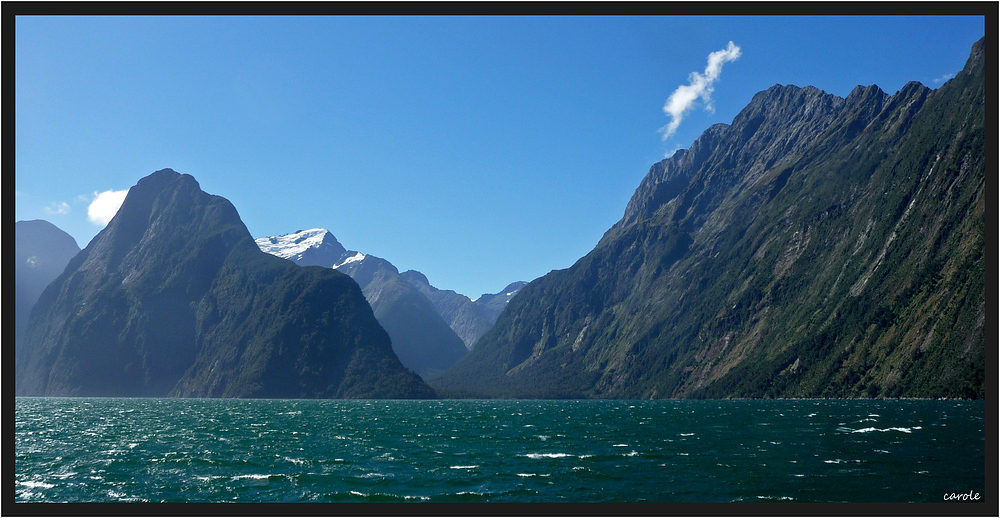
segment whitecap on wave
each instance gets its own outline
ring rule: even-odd
[[[252,480],[266,480],[273,476],[277,476],[279,475],[263,474],[246,474],[244,475],[236,475],[231,477],[231,480],[251,479]]]
[[[36,488],[49,489],[54,487],[55,485],[40,481],[20,481],[16,484],[31,488]]]
[[[893,427],[882,429],[871,427],[867,427],[869,428],[865,428],[854,430],[852,430],[852,433],[859,433],[880,432],[897,431],[909,434],[912,433],[913,428],[901,427]],[[917,426],[916,429],[920,429]]]
[[[561,458],[574,456],[567,453],[530,453],[523,456],[533,459],[550,458]]]

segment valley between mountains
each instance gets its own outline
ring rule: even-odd
[[[570,266],[527,282],[498,281],[503,290],[474,299],[434,285],[419,271],[398,271],[388,260],[345,248],[327,229],[253,238],[228,199],[203,192],[195,178],[166,168],[139,179],[110,223],[82,250],[63,232],[46,222],[16,222],[16,394],[27,396],[131,396],[274,398],[763,398],[985,397],[986,360],[985,299],[986,39],[974,44],[965,68],[936,90],[912,81],[891,96],[876,86],[859,86],[844,99],[811,86],[778,85],[761,92],[730,123],[711,126],[687,148],[651,166],[618,221],[589,253]]]

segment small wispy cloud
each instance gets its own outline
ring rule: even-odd
[[[942,83],[954,77],[954,74],[946,74],[938,78],[932,80],[933,83],[938,84]]]
[[[706,110],[713,111],[711,96],[714,91],[714,83],[718,80],[723,64],[738,59],[741,55],[741,48],[730,41],[725,49],[713,52],[708,57],[708,64],[704,73],[692,72],[689,77],[689,84],[680,86],[673,92],[664,105],[663,110],[672,120],[659,131],[663,133],[664,142],[675,133],[681,123],[686,112],[688,112],[699,98],[703,101]]]
[[[43,208],[47,214],[54,215],[64,215],[69,213],[71,209],[69,205],[65,202],[54,202]]]
[[[87,217],[89,221],[102,227],[107,225],[117,212],[126,197],[128,190],[121,190],[119,191],[110,190],[98,193],[95,191],[93,200],[88,207],[87,212]]]

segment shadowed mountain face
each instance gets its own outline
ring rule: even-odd
[[[500,292],[495,294],[484,294],[475,300],[451,290],[441,290],[432,286],[423,274],[413,269],[400,274],[401,278],[416,288],[428,298],[442,317],[463,341],[468,349],[472,349],[476,341],[491,328],[502,310],[514,295],[527,283],[522,281],[511,283]]]
[[[335,269],[348,275],[357,282],[380,324],[390,336],[393,350],[404,366],[427,378],[441,373],[465,355],[467,350],[461,340],[442,318],[428,299],[415,288],[403,280],[395,267],[384,259],[345,249],[330,232],[324,229],[311,229],[280,236],[258,238],[256,242],[260,249],[276,256],[289,259],[299,265],[316,265]]]
[[[115,217],[42,293],[31,316],[16,364],[16,391],[18,395],[89,396],[272,397],[412,398],[434,396],[433,391],[400,364],[355,281],[327,268],[300,267],[260,251],[231,204],[223,198],[203,193],[194,178],[164,169],[140,180],[130,191]]]
[[[460,359],[491,326],[505,305],[526,283],[513,282],[498,294],[485,294],[475,301],[453,291],[434,288],[422,273],[412,270],[401,273],[387,260],[355,251],[346,250],[328,230],[317,228],[284,235],[258,238],[256,242],[262,250],[300,265],[316,265],[335,268],[351,276],[361,286],[379,321],[392,338],[393,348],[406,366],[426,377],[441,373]],[[455,347],[457,336],[465,347]]]
[[[776,86],[758,94],[730,125],[712,125],[690,148],[652,166],[631,199],[622,218],[585,257],[567,269],[553,272],[524,286],[469,355],[433,384],[446,396],[646,398],[689,397],[983,397],[985,389],[985,109],[984,43],[975,44],[965,69],[936,91],[911,82],[891,97],[874,86],[857,88],[844,100],[811,87]]]
[[[68,234],[49,222],[41,220],[17,221],[15,225],[15,290],[16,294],[15,307],[16,314],[15,321],[16,348],[20,348],[20,342],[31,310],[44,288],[61,273],[68,263],[80,250],[75,240]]]

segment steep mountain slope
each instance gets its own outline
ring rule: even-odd
[[[985,389],[985,110],[984,41],[977,42],[963,71],[936,91],[911,82],[891,97],[875,87],[857,87],[845,100],[810,87],[776,86],[758,94],[730,125],[713,125],[688,149],[654,165],[633,196],[621,221],[611,228],[592,251],[568,269],[553,272],[529,284],[512,301],[472,352],[433,384],[445,395],[521,397],[983,397]]]
[[[273,255],[289,259],[298,264],[331,267],[352,277],[360,286],[378,321],[390,336],[393,349],[403,365],[426,378],[441,373],[465,355],[467,351],[461,340],[436,311],[429,300],[415,288],[401,279],[397,269],[386,260],[346,249],[326,229],[311,229],[280,236],[258,238],[256,242],[260,249]]]
[[[19,345],[31,310],[44,288],[61,273],[68,263],[80,250],[74,238],[51,223],[43,220],[17,221],[15,225],[15,339],[16,349]]]
[[[442,317],[463,341],[470,351],[477,340],[491,327],[502,310],[513,296],[527,283],[522,281],[511,283],[500,292],[495,294],[484,294],[474,301],[463,295],[450,290],[441,290],[432,286],[423,274],[413,269],[400,274],[401,278],[416,288],[428,298]]]
[[[336,265],[337,269],[349,275],[357,281],[380,322],[392,338],[393,347],[402,362],[426,379],[440,374],[467,354],[467,349],[462,341],[442,318],[427,298],[412,286],[400,278],[397,269],[387,261],[368,254],[365,258]]]
[[[493,294],[483,294],[473,302],[483,308],[491,322],[495,322],[496,319],[509,302],[528,282],[523,281],[517,281],[507,285],[504,289],[497,293]]]
[[[287,397],[389,398],[433,397],[433,391],[400,364],[355,281],[340,273],[320,267],[300,267],[260,251],[232,205],[224,198],[204,193],[193,177],[164,169],[142,179],[132,188],[115,217],[42,293],[29,321],[28,330],[16,363],[16,391],[18,395],[77,396]]]

